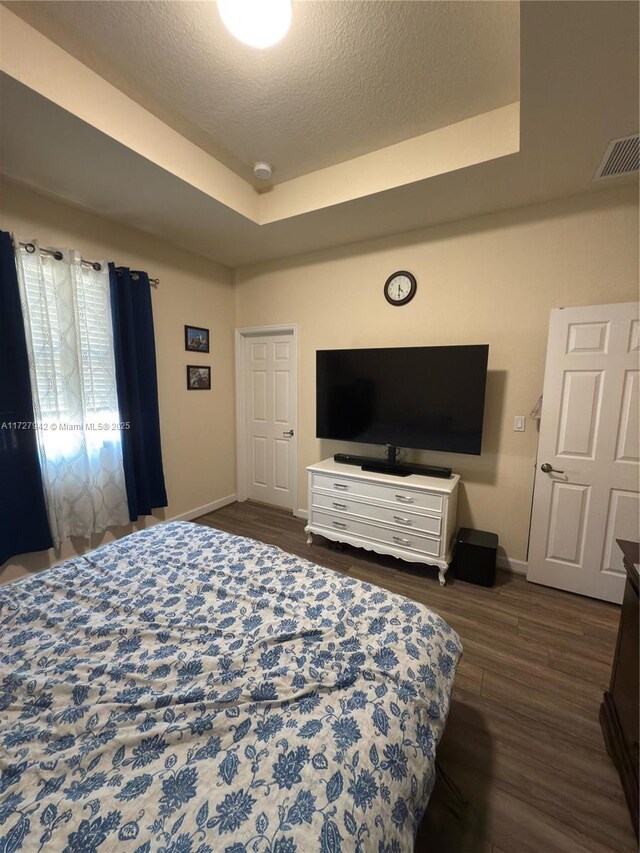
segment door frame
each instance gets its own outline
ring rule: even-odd
[[[293,394],[292,406],[293,414],[293,425],[295,441],[293,453],[293,464],[294,474],[292,488],[292,514],[296,516],[298,504],[298,431],[297,427],[298,371],[298,342],[297,323],[289,323],[276,325],[235,328],[235,358],[236,376],[235,380],[236,410],[237,501],[242,502],[246,501],[248,496],[247,479],[246,398],[246,373],[245,342],[247,338],[282,335],[290,335],[292,343],[293,380],[292,384]]]

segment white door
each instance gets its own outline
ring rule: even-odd
[[[294,339],[292,334],[244,336],[245,406],[246,497],[293,510],[293,492],[295,473],[295,366]]]
[[[625,577],[617,538],[637,541],[639,537],[639,327],[637,302],[554,310],[551,313],[543,396],[527,578],[535,582],[618,603],[622,601]]]

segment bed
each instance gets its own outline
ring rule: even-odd
[[[42,574],[0,588],[0,850],[117,851],[181,853],[336,853],[340,851],[409,852],[435,779],[435,751],[445,725],[461,643],[455,632],[436,613],[403,597],[321,567],[269,545],[187,522],[161,524],[70,560]]]

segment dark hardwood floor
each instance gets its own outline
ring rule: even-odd
[[[316,537],[313,547],[305,545],[304,522],[283,510],[249,502],[237,503],[197,519],[200,523],[267,542],[327,567],[403,594],[436,610],[461,635],[464,651],[456,681],[448,725],[437,755],[442,772],[420,832],[416,850],[424,853],[630,853],[638,850],[618,776],[604,746],[598,715],[602,694],[608,685],[620,610],[615,606],[527,583],[525,578],[500,571],[496,587],[489,589],[454,581],[440,588],[436,569],[410,564],[347,546],[338,548]]]

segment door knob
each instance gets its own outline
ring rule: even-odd
[[[288,431],[283,431],[283,436],[286,437],[293,437],[294,435],[294,430],[292,429]]]
[[[566,473],[562,470],[554,469],[550,463],[543,463],[540,467],[542,472],[547,473],[557,473],[561,474]]]

